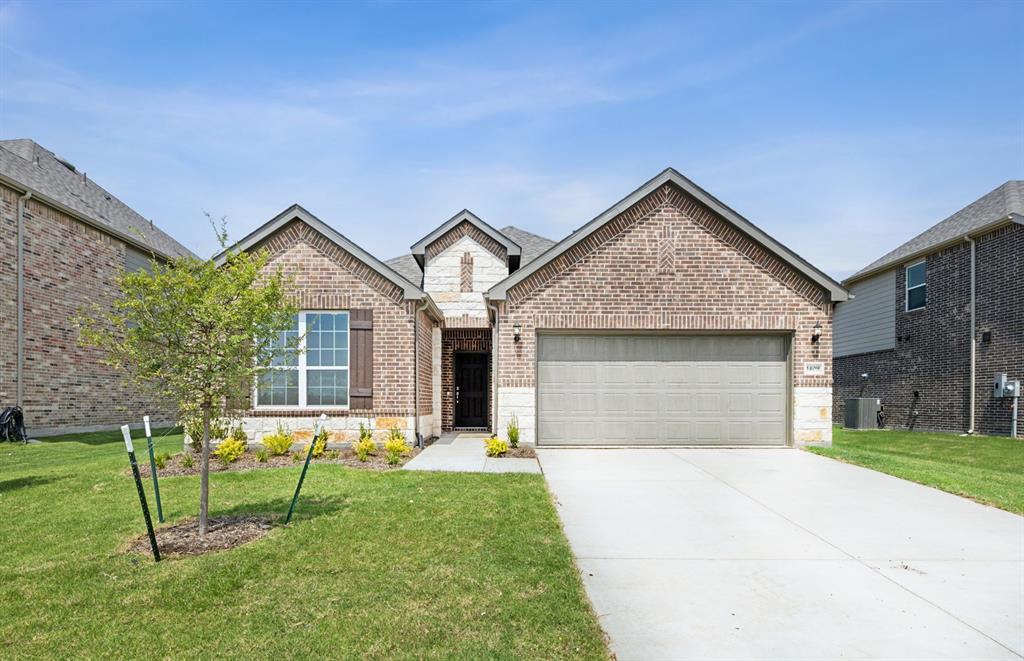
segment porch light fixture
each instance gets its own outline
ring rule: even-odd
[[[822,328],[820,321],[818,321],[813,328],[811,339],[812,343],[818,343],[820,339]]]
[[[513,323],[512,330],[514,342],[519,342],[521,338],[521,333],[522,331],[521,324],[517,323]]]

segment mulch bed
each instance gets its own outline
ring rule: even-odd
[[[386,471],[400,468],[421,451],[414,447],[409,454],[402,458],[396,466],[387,463],[384,451],[380,449],[365,462],[360,462],[353,451],[348,448],[337,450],[329,450],[324,456],[311,458],[311,464],[339,464],[355,468],[382,471]],[[210,457],[210,472],[239,471],[286,467],[301,465],[305,459],[305,452],[300,452],[300,459],[294,459],[291,453],[279,456],[269,456],[266,462],[259,462],[256,457],[256,451],[251,447],[240,458],[231,464],[225,465],[214,456]],[[192,458],[192,466],[186,467],[183,462],[187,455],[183,452],[173,455],[167,462],[163,469],[157,468],[158,476],[163,477],[190,475],[198,475],[200,471],[201,456],[189,453]],[[150,475],[149,459],[144,455],[139,462],[140,473],[145,477]],[[130,469],[125,472],[130,475]]]
[[[517,448],[509,448],[507,452],[502,456],[508,458],[536,458],[536,453],[532,447],[526,446],[521,446]]]
[[[206,535],[199,535],[197,519],[190,519],[174,525],[156,530],[157,543],[162,557],[193,556],[232,548],[262,538],[272,529],[272,521],[269,517],[255,516],[229,516],[210,519]],[[143,535],[131,541],[126,551],[148,555],[152,553],[148,535]]]

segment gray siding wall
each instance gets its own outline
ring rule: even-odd
[[[854,298],[835,307],[833,356],[843,356],[895,348],[896,298],[897,270],[890,270],[854,284],[849,288]]]

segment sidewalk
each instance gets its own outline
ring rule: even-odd
[[[436,442],[428,447],[404,466],[405,470],[466,472],[499,473],[541,473],[540,463],[534,458],[490,458],[485,455],[484,442],[488,435],[484,433],[451,433],[444,435]]]

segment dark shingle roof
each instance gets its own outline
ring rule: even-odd
[[[524,266],[556,243],[555,241],[546,238],[512,226],[508,226],[499,230],[519,245],[522,250],[520,266]]]
[[[0,175],[53,201],[112,233],[166,257],[193,255],[189,250],[72,166],[30,139],[0,140]]]
[[[412,254],[407,254],[386,260],[385,263],[397,272],[404,278],[416,286],[421,287],[423,275],[418,263]]]
[[[521,247],[522,251],[520,265],[523,266],[534,259],[556,243],[554,241],[512,226],[508,226],[499,231]],[[384,261],[386,264],[412,283],[422,287],[422,270],[412,254],[405,254]]]
[[[1024,215],[1024,180],[1011,180],[910,240],[849,277],[846,282],[854,280],[865,274],[871,273],[899,263],[912,256],[924,253],[931,249],[962,238],[993,223],[1005,219],[1011,214]]]

